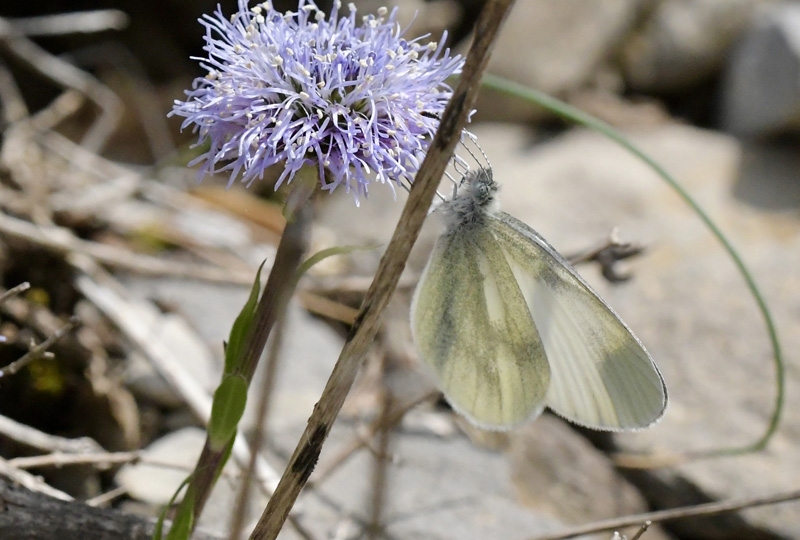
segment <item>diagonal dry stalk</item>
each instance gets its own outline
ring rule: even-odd
[[[360,309],[354,325],[320,399],[274,493],[251,536],[251,540],[274,540],[278,535],[290,511],[316,464],[323,445],[349,391],[371,343],[378,330],[382,314],[397,285],[411,249],[418,236],[440,180],[457,144],[480,87],[480,78],[487,64],[491,47],[514,0],[489,0],[478,21],[473,42],[467,57],[462,76],[441,119],[440,125],[417,175],[397,227]]]
[[[599,521],[563,530],[557,533],[534,537],[529,540],[564,540],[591,534],[647,524],[647,528],[652,524],[693,517],[709,516],[762,506],[800,500],[800,489],[786,492],[779,492],[772,495],[707,503],[628,516]]]

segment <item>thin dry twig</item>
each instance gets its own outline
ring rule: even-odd
[[[382,537],[383,529],[383,515],[387,497],[389,452],[393,432],[388,422],[394,403],[393,396],[390,389],[383,384],[381,390],[381,408],[379,416],[379,423],[385,427],[379,431],[377,452],[373,457],[370,516],[367,525],[367,539],[376,540]],[[385,354],[380,360],[381,380],[384,381],[385,370],[387,361]]]
[[[6,125],[11,125],[27,117],[29,113],[21,91],[17,85],[11,72],[0,58],[0,115],[0,128],[4,129]]]
[[[26,63],[44,77],[65,88],[76,90],[96,103],[101,110],[101,117],[85,135],[83,141],[84,146],[93,151],[101,149],[115,128],[121,116],[123,107],[118,97],[97,79],[62,59],[51,54],[28,39],[7,20],[0,16],[0,45],[20,60]]]
[[[69,332],[76,327],[79,322],[77,317],[72,316],[70,320],[58,329],[50,336],[41,343],[32,347],[27,353],[17,360],[0,369],[0,379],[7,376],[13,375],[18,372],[30,363],[36,359],[45,356],[49,348],[55,343],[65,336]]]
[[[652,524],[652,522],[648,520],[648,521],[644,522],[639,529],[630,540],[639,540],[643,535],[650,527]]]
[[[85,437],[71,439],[49,434],[4,416],[0,415],[0,434],[10,439],[36,449],[51,452],[59,452],[73,454],[79,454],[103,452],[102,447],[91,438]]]
[[[0,236],[4,235],[24,241],[63,255],[76,254],[84,255],[112,267],[123,269],[146,275],[169,276],[196,279],[210,282],[248,284],[253,277],[242,272],[205,265],[175,262],[152,256],[134,253],[126,249],[81,239],[76,236],[67,228],[55,226],[43,227],[0,213]]]
[[[589,523],[585,525],[562,530],[558,533],[531,538],[530,540],[562,540],[585,535],[635,526],[648,522],[657,523],[693,517],[710,516],[761,506],[770,505],[791,501],[800,500],[800,489],[761,497],[755,497],[708,503],[691,506],[645,513]]]
[[[99,495],[84,501],[86,505],[94,507],[101,507],[105,506],[112,501],[127,494],[127,490],[125,487],[119,486]]]
[[[439,128],[417,175],[397,227],[360,309],[359,314],[320,399],[294,452],[279,484],[251,536],[251,540],[275,540],[299,494],[314,469],[323,445],[353,383],[369,347],[377,333],[383,312],[396,287],[412,247],[418,236],[434,197],[440,179],[452,155],[478,93],[480,78],[488,61],[490,49],[513,0],[490,0],[486,5],[476,27],[474,40],[467,57],[462,76],[442,117]]]
[[[23,282],[7,290],[0,295],[0,305],[9,298],[16,295],[20,294],[30,289],[30,282]]]
[[[331,474],[337,470],[353,455],[359,450],[368,446],[371,440],[379,431],[392,429],[400,423],[407,412],[420,404],[438,397],[441,393],[437,390],[424,394],[410,401],[386,417],[380,416],[367,428],[367,432],[356,436],[347,447],[343,448],[340,452],[323,466],[316,470],[314,476],[309,485],[317,486],[326,480]]]
[[[8,464],[16,468],[25,470],[35,468],[75,466],[80,465],[91,465],[100,470],[109,468],[115,465],[133,462],[140,460],[142,456],[141,451],[123,452],[106,452],[73,453],[54,452],[49,454],[14,458],[8,460]]]
[[[48,485],[40,478],[26,471],[18,469],[10,465],[4,458],[0,457],[0,475],[4,476],[32,491],[50,496],[51,497],[65,501],[70,501],[74,499],[71,496],[59,490]]]
[[[631,276],[627,273],[620,273],[617,269],[617,263],[622,260],[637,256],[645,250],[643,245],[631,242],[620,242],[618,228],[614,227],[610,233],[608,238],[599,245],[582,252],[571,255],[566,259],[573,265],[584,263],[595,262],[599,264],[604,278],[612,283],[616,283],[628,280]]]
[[[88,11],[56,14],[26,18],[6,19],[18,33],[28,36],[46,36],[93,33],[114,30],[123,30],[128,26],[129,18],[125,12],[114,9],[105,9]]]

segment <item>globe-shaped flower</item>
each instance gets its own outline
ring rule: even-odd
[[[248,9],[247,0],[239,0],[239,12],[227,19],[219,10],[199,21],[206,27],[207,59],[199,58],[208,75],[196,79],[186,101],[176,101],[171,114],[185,117],[182,128],[192,125],[199,134],[198,145],[209,144],[209,149],[190,164],[202,163],[200,176],[230,170],[229,187],[239,175],[248,185],[274,163],[284,163],[284,169],[275,188],[291,180],[302,166],[317,166],[323,188],[332,191],[341,184],[359,200],[372,179],[397,182],[412,181],[438,123],[438,119],[452,93],[444,79],[460,71],[463,61],[435,42],[423,44],[424,37],[408,41],[396,20],[396,9],[387,15],[385,7],[357,22],[355,8],[351,3],[346,17],[338,0],[328,17],[310,0],[300,0],[297,12],[278,13],[268,1]]]

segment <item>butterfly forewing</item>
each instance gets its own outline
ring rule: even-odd
[[[613,311],[550,245],[528,226],[507,214],[499,212],[489,219],[489,228],[504,252],[515,279],[522,291],[545,349],[551,374],[546,402],[548,407],[569,420],[592,428],[614,430],[646,427],[661,417],[666,405],[666,388],[656,366],[640,342]]]
[[[544,405],[549,381],[549,371],[545,354],[523,294],[498,243],[484,226],[444,234],[438,241],[415,293],[411,314],[412,330],[421,358],[432,370],[445,396],[453,407],[479,426],[492,429],[505,429],[521,423],[540,413]]]

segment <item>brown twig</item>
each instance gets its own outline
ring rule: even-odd
[[[0,16],[0,45],[20,60],[26,63],[46,78],[63,87],[75,90],[88,97],[98,105],[102,112],[101,117],[87,133],[83,140],[84,146],[93,151],[99,150],[105,144],[121,116],[123,107],[118,97],[97,79],[62,59],[51,54],[28,39],[9,22]]]
[[[65,335],[77,326],[78,322],[77,317],[71,317],[69,321],[41,343],[32,347],[27,353],[17,360],[0,369],[0,379],[7,376],[13,375],[29,364],[32,361],[45,355],[48,349]]]
[[[630,527],[649,522],[657,523],[693,517],[709,516],[736,511],[748,508],[776,504],[800,499],[800,489],[768,496],[737,499],[728,501],[714,502],[691,506],[645,513],[600,521],[564,530],[554,534],[535,537],[529,540],[562,540],[590,534]]]
[[[379,431],[392,429],[401,422],[407,412],[420,404],[433,399],[439,396],[440,392],[437,390],[424,394],[402,406],[386,417],[379,417],[368,427],[367,432],[354,438],[348,446],[343,449],[333,458],[315,472],[313,480],[309,482],[315,486],[320,484],[347,461],[356,452],[361,449],[368,446],[371,440]]]
[[[96,507],[101,507],[105,506],[112,501],[127,494],[127,490],[125,487],[119,486],[97,496],[91,498],[84,501],[87,506]]]
[[[377,452],[373,457],[370,516],[367,525],[366,533],[369,540],[378,540],[383,534],[383,515],[386,502],[388,479],[388,466],[391,437],[393,432],[388,422],[392,409],[394,401],[391,390],[382,383],[381,394],[381,408],[379,416],[379,423],[385,427],[379,431]],[[385,368],[387,360],[385,354],[381,360],[381,381],[385,384]]]
[[[65,466],[92,465],[99,469],[106,469],[114,465],[129,463],[139,460],[143,455],[139,450],[134,452],[118,452],[108,453],[104,452],[74,453],[53,452],[45,455],[21,457],[8,460],[8,464],[19,469],[27,469],[49,467],[61,468]]]
[[[7,19],[18,33],[28,36],[45,36],[103,32],[111,30],[122,30],[126,28],[130,19],[124,11],[113,9],[87,11],[68,13],[62,13],[36,17]]]
[[[71,439],[49,434],[6,417],[0,414],[0,434],[10,439],[36,449],[51,452],[59,452],[72,454],[79,453],[88,453],[103,452],[102,447],[91,438],[85,437]]]
[[[7,290],[0,295],[0,305],[9,298],[16,295],[20,294],[30,289],[30,282],[23,282]]]
[[[71,496],[59,490],[48,485],[40,478],[26,471],[17,468],[10,465],[4,458],[0,457],[0,476],[4,476],[32,491],[44,494],[57,499],[65,501],[70,501],[74,499]]]
[[[29,112],[23,96],[11,72],[0,58],[0,130],[5,130],[6,126],[22,120],[28,116]]]
[[[476,27],[474,40],[467,57],[462,76],[442,117],[439,128],[417,175],[397,227],[360,309],[359,314],[320,399],[294,452],[279,484],[251,536],[251,540],[275,540],[299,494],[314,469],[323,445],[353,383],[369,347],[377,332],[383,312],[395,288],[433,200],[438,184],[457,144],[480,87],[479,81],[488,60],[491,47],[513,0],[490,0],[486,5]]]
[[[650,527],[652,524],[652,522],[648,520],[643,523],[639,529],[630,540],[639,540],[643,535]]]
[[[0,236],[4,235],[28,242],[57,253],[64,254],[80,253],[109,266],[125,269],[146,275],[172,276],[196,279],[213,282],[246,284],[252,281],[252,277],[241,272],[236,273],[229,269],[171,261],[147,255],[133,253],[126,249],[102,244],[81,239],[76,236],[67,228],[54,226],[48,227],[40,227],[28,222],[0,213]]]
[[[583,252],[577,253],[565,258],[573,265],[584,263],[595,262],[600,265],[603,276],[611,283],[616,283],[628,280],[631,276],[627,273],[623,274],[618,271],[616,265],[619,261],[639,255],[645,250],[643,245],[630,242],[620,242],[618,235],[618,230],[615,226],[608,238],[599,245]]]

